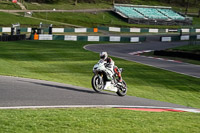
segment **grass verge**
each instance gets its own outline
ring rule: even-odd
[[[34,3],[24,2],[24,6],[25,5],[27,9],[32,10],[41,10],[50,9],[50,10],[55,8],[56,9],[70,10],[85,9],[97,9],[101,8],[102,9],[109,8],[113,8],[112,1],[100,0],[93,1],[89,1],[89,3],[85,2],[78,1],[78,4],[76,5],[74,4],[74,0],[60,0],[59,2],[55,3]],[[117,1],[114,2],[117,3],[119,2],[121,4],[123,3],[137,5],[142,5],[159,6],[166,6],[171,7],[175,10],[184,13],[185,11],[185,7],[181,6],[177,4],[171,3],[170,4],[166,2],[162,2],[155,0],[148,1],[144,0],[129,0],[129,2]],[[190,6],[188,10],[189,13],[197,13],[199,9],[198,6],[190,5]]]
[[[57,13],[34,13],[33,16],[34,18],[23,17],[24,13],[18,13],[21,15],[17,15],[8,13],[0,12],[0,17],[5,19],[0,20],[0,26],[11,26],[11,24],[17,23],[19,22],[23,28],[24,25],[24,27],[33,26],[31,27],[37,26],[38,28],[39,23],[42,22],[48,24],[53,24],[53,27],[73,27],[67,24],[83,26],[84,27],[92,27],[103,26],[107,27],[111,26],[124,27],[131,27],[150,28],[164,28],[162,29],[171,28],[181,28],[181,26],[172,26],[150,25],[134,24],[130,24],[114,13],[112,12],[89,13],[61,13],[63,12]],[[199,18],[194,18],[193,26],[195,27],[199,27],[200,23],[199,22]]]
[[[68,1],[63,1],[61,2],[51,4],[45,3],[33,3],[25,2],[24,5],[25,5],[27,9],[32,10],[50,10],[54,9],[65,10],[69,10],[86,9],[108,9],[112,8],[112,5],[106,2],[96,3],[97,4],[93,3],[78,3],[75,7],[74,2]]]
[[[200,17],[194,17],[193,20],[193,25],[197,27],[200,27]]]
[[[122,133],[120,132],[128,133],[132,132],[137,133],[145,132],[152,133],[167,133],[171,132],[182,133],[187,133],[191,132],[194,133],[198,133],[200,129],[200,115],[193,113],[189,113],[161,112],[162,113],[154,112],[146,112],[132,111],[116,109],[40,109],[34,110],[31,109],[27,110],[0,110],[0,132],[8,133],[13,132],[19,133],[26,132],[52,132],[56,133],[65,132],[76,133],[80,132],[85,133],[103,132],[101,133],[109,132]]]
[[[196,44],[192,44],[178,47],[170,49],[173,50],[178,50],[183,51],[196,53],[200,53],[200,41],[198,42],[199,41],[193,43],[198,43]]]
[[[41,23],[41,20],[34,19],[26,17],[21,16],[23,15],[18,15],[2,12],[0,12],[0,18],[2,18],[4,19],[1,19],[0,24],[0,26],[6,26],[11,27],[13,23],[14,24],[19,22],[21,26],[22,27],[35,26],[39,27],[40,21]],[[52,24],[52,23],[53,22],[49,22],[48,20],[46,21],[42,21],[44,23],[48,23]],[[57,23],[54,23],[53,24],[58,25]]]
[[[130,24],[120,18],[121,17],[112,12],[108,12],[92,13],[68,13],[64,12],[66,13],[34,13],[33,15],[34,17],[46,19],[56,21],[61,22],[78,25],[86,27],[90,27],[105,26],[109,26],[126,27],[143,27],[162,28],[180,28],[180,26],[168,26],[150,25],[134,24]]]
[[[91,88],[91,79],[93,75],[92,70],[93,65],[97,62],[99,58],[99,54],[87,51],[82,47],[90,42],[78,42],[56,41],[19,41],[17,42],[0,42],[0,75],[7,75],[31,78],[40,79],[64,83],[80,86]],[[187,106],[195,107],[200,108],[199,100],[200,102],[200,79],[195,78],[171,72],[124,60],[112,57],[117,66],[124,68],[123,78],[127,82],[129,90],[128,91],[128,95],[141,97],[174,103]]]
[[[34,13],[33,16],[39,18],[56,21],[66,23],[78,25],[86,27],[91,27],[104,26],[108,26],[127,27],[136,27],[147,28],[145,27],[154,28],[164,28],[162,29],[169,28],[180,28],[183,26],[179,26],[173,25],[175,26],[159,25],[152,25],[134,24],[130,24],[126,21],[128,20],[124,20],[114,12],[106,12],[82,13],[69,13],[65,12],[63,13]],[[195,17],[194,16],[193,22],[193,26],[198,27],[200,27],[199,18]],[[191,27],[189,26],[184,26],[187,27]]]
[[[0,9],[13,10],[20,10],[21,9],[20,6],[14,3],[7,1],[0,1]]]

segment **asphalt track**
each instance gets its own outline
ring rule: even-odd
[[[0,76],[0,108],[9,107],[22,107],[47,106],[58,106],[62,107],[78,106],[82,107],[93,106],[103,106],[110,105],[115,107],[138,106],[147,106],[162,107],[185,108],[185,109],[189,107],[187,107],[170,103],[153,100],[142,98],[130,96],[120,97],[117,94],[108,92],[96,93],[91,89],[75,86],[59,83],[47,81],[32,79],[20,78],[18,77]]]
[[[109,55],[113,56],[127,60],[136,62],[159,68],[171,71],[182,74],[191,76],[196,78],[200,78],[200,66],[187,63],[170,60],[165,60],[152,58],[148,58],[144,56],[133,55],[132,53],[136,53],[137,51],[150,50],[161,50],[169,48],[171,48],[188,44],[188,42],[169,42],[165,43],[154,41],[147,41],[149,42],[140,43],[136,43],[130,44],[132,43],[124,44],[100,44],[88,45],[84,47],[86,49],[95,52],[107,51],[109,54]]]
[[[117,94],[109,92],[97,93],[91,89],[75,86],[59,83],[47,81],[32,79],[20,78],[18,77],[0,76],[0,109],[16,108],[20,108],[53,107],[133,107],[156,108],[182,108],[183,110],[192,109],[192,108],[165,102],[153,100],[131,96],[119,97]],[[185,43],[170,43],[166,44],[154,43],[148,44],[150,43],[138,44],[107,44],[93,45],[89,45],[85,47],[86,49],[98,52],[103,50],[104,51],[108,51],[110,55],[116,56],[121,58],[125,58],[129,60],[138,59],[141,61],[141,58],[137,56],[131,55],[129,53],[140,50],[149,49],[163,49],[180,45],[185,45],[186,41]],[[166,62],[168,65],[172,62]],[[163,64],[162,62],[157,64]],[[199,71],[197,70],[193,68],[193,70]]]

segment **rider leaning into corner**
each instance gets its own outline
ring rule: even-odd
[[[113,60],[109,57],[108,56],[107,52],[100,52],[100,59],[102,59],[106,62],[107,62],[108,65],[106,67],[110,69],[111,71],[115,70],[114,71],[118,76],[119,80],[118,78],[119,82],[122,82],[121,72],[119,71],[118,67],[113,64],[115,64]]]

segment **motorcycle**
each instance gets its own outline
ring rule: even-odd
[[[99,92],[106,90],[110,91],[115,92],[120,96],[125,96],[127,92],[127,86],[125,81],[119,82],[117,78],[117,74],[112,70],[108,68],[108,64],[103,60],[101,58],[98,63],[94,65],[93,70],[94,76],[92,78],[91,83],[94,90],[94,91]],[[124,72],[122,68],[119,68],[120,73]]]

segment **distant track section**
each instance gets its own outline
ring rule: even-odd
[[[104,44],[88,45],[84,47],[86,49],[95,52],[99,52],[106,51],[110,54],[109,55],[113,56],[127,60],[136,62],[150,66],[151,66],[178,73],[190,76],[197,78],[200,78],[200,66],[182,62],[178,62],[172,61],[174,62],[170,62],[167,60],[160,60],[153,58],[148,58],[144,56],[140,56],[132,54],[133,53],[135,53],[139,51],[148,50],[161,50],[189,44],[186,41],[182,42],[157,42],[156,39],[157,39],[156,36],[152,36],[149,36],[146,42],[140,43],[130,44],[132,43],[126,44],[128,43],[120,44]],[[155,37],[155,41],[154,38],[154,37]],[[150,39],[151,41],[148,40]]]

